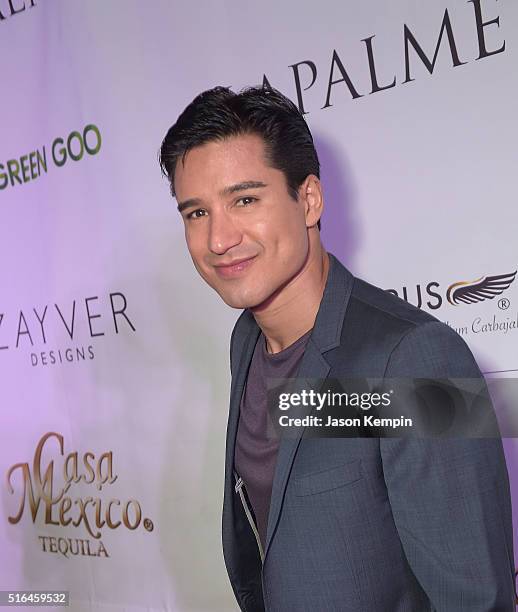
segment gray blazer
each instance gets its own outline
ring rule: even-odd
[[[237,321],[231,337],[231,398],[227,432],[222,534],[224,558],[230,581],[241,610],[277,612],[482,612],[515,610],[512,522],[508,476],[500,439],[309,438],[301,436],[281,439],[274,479],[264,554],[260,548],[246,494],[234,477],[233,462],[240,401],[254,348],[260,332],[251,313],[245,309]],[[330,255],[330,271],[317,317],[300,366],[299,378],[405,377],[470,378],[482,376],[470,351],[459,335],[437,319],[394,296],[353,276],[337,259]]]

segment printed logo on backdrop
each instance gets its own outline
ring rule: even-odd
[[[509,287],[516,277],[516,271],[510,274],[502,274],[494,276],[488,276],[471,281],[463,281],[452,284],[448,289],[447,294],[447,300],[453,305],[457,305],[463,303],[467,304],[474,303],[493,298],[499,295]]]
[[[292,69],[299,110],[304,114],[309,113],[303,93],[310,90],[318,91],[322,104],[321,109],[327,109],[342,98],[357,100],[365,96],[390,89],[414,81],[413,72],[415,65],[422,64],[430,74],[434,73],[439,52],[450,55],[453,68],[457,67],[504,52],[506,47],[503,39],[497,44],[487,45],[486,36],[496,38],[496,31],[500,26],[500,16],[494,16],[497,0],[467,0],[464,13],[458,17],[459,23],[453,21],[446,8],[441,21],[437,23],[438,36],[434,50],[424,47],[406,23],[402,27],[403,51],[400,63],[390,75],[378,75],[376,67],[376,57],[383,53],[381,45],[374,42],[375,33],[361,40],[363,57],[362,65],[358,66],[357,61],[358,53],[349,63],[335,48],[330,55],[330,62],[321,67],[308,58],[288,66]],[[464,48],[456,32],[470,30],[472,40],[467,41]],[[474,47],[478,50],[478,57],[469,56],[466,50]],[[263,85],[271,85],[266,73],[263,77]],[[369,82],[370,91],[360,85],[366,81]],[[467,6],[472,3],[472,10]]]
[[[57,554],[69,559],[77,556],[110,557],[108,549],[102,538],[111,533],[135,532],[140,529],[150,533],[154,528],[153,520],[144,516],[141,504],[136,498],[122,499],[113,496],[112,485],[120,479],[115,466],[114,452],[110,450],[101,453],[72,451],[65,450],[65,439],[60,433],[50,432],[43,435],[36,446],[31,465],[28,461],[12,465],[7,472],[7,488],[12,500],[7,521],[12,525],[18,525],[23,517],[27,516],[40,531],[34,542],[43,552]],[[43,531],[52,525],[53,535]]]
[[[68,302],[53,303],[21,309],[13,312],[0,311],[0,360],[10,353],[26,355],[28,363],[35,367],[42,366],[53,366],[93,360],[95,355],[93,339],[115,335],[128,330],[135,333],[136,329],[129,314],[127,300],[123,292],[112,292],[107,296],[90,296],[83,299],[74,299]]]
[[[387,291],[420,308],[424,307],[436,312],[445,306],[450,308],[451,317],[455,317],[455,324],[447,320],[445,322],[456,330],[462,336],[496,333],[506,334],[518,331],[518,309],[515,298],[518,291],[518,285],[515,281],[518,270],[506,273],[500,273],[481,276],[473,280],[456,281],[444,286],[438,281],[431,281],[425,284],[418,284],[410,288],[404,285],[400,290],[388,289]]]
[[[36,6],[35,0],[0,0],[0,23],[6,20],[10,17],[26,12],[26,10],[32,8]]]
[[[10,159],[0,164],[0,190],[21,186],[39,178],[53,167],[60,168],[73,162],[77,162],[89,156],[97,155],[101,148],[102,140],[99,128],[93,124],[87,124],[81,132],[74,130],[65,137],[59,136],[54,139],[49,147],[43,146],[18,157]]]

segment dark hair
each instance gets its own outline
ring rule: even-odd
[[[271,166],[283,172],[286,178],[288,192],[294,200],[298,200],[298,189],[309,173],[320,177],[319,162],[312,136],[304,118],[295,104],[277,90],[269,86],[248,87],[236,94],[226,87],[219,86],[201,93],[187,106],[167,133],[160,148],[159,161],[163,174],[169,179],[172,196],[175,196],[174,173],[179,157],[183,161],[187,152],[191,149],[209,142],[243,134],[257,134],[264,140],[267,161]]]

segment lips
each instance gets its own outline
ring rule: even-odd
[[[255,256],[249,258],[237,260],[229,264],[218,264],[214,266],[217,273],[219,277],[226,278],[233,278],[238,277],[245,273],[252,264],[255,259]]]

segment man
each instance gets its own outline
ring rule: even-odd
[[[341,379],[359,377],[481,378],[480,372],[465,342],[452,330],[428,314],[355,277],[323,247],[319,234],[323,203],[317,155],[309,129],[295,105],[273,88],[250,88],[238,94],[220,86],[196,96],[168,132],[161,147],[160,160],[183,219],[188,250],[199,273],[230,307],[244,309],[233,330],[230,346],[232,382],[227,434],[223,515],[223,551],[229,578],[240,608],[247,611],[440,612],[514,611],[513,560],[510,494],[500,439],[317,438],[300,435],[277,438],[267,435],[266,383],[269,378]]]

